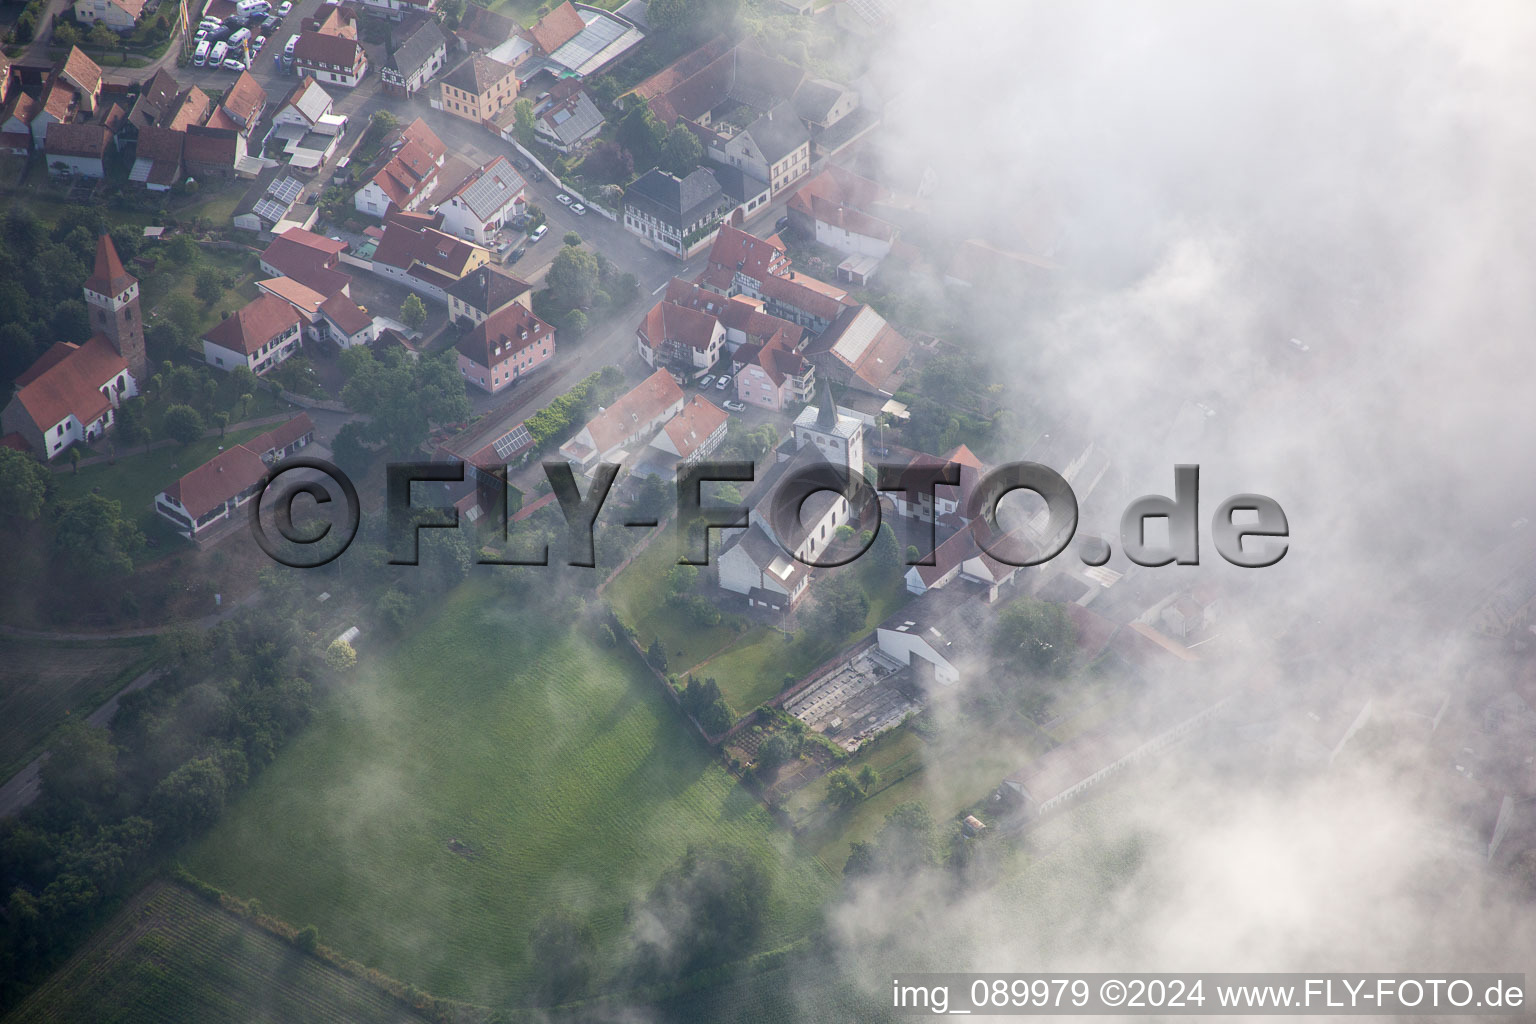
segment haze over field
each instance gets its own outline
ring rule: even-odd
[[[1201,464],[1201,567],[1158,571],[1243,581],[1245,610],[1212,655],[1226,684],[1263,680],[1304,706],[1348,687],[1387,696],[1458,687],[1472,658],[1462,620],[1525,550],[1510,523],[1529,513],[1536,405],[1530,399],[1533,138],[1529,109],[1536,10],[1512,3],[1456,12],[1439,4],[1058,5],[986,2],[917,11],[877,57],[889,75],[920,67],[919,82],[886,112],[894,152],[921,153],[937,174],[936,209],[998,245],[1048,257],[1061,267],[992,311],[993,364],[1018,403],[1069,418],[1112,453],[1120,487],[1085,503],[1085,523],[1114,530],[1120,508],[1138,493],[1171,493],[1174,462]],[[1384,765],[1294,784],[1266,773],[1219,774],[1198,740],[1125,799],[1111,798],[1089,816],[1095,827],[1030,868],[1035,881],[959,899],[951,888],[896,899],[876,881],[835,915],[852,972],[878,994],[893,966],[987,969],[1426,969],[1464,963],[1520,970],[1536,951],[1529,913],[1487,876],[1448,867],[1414,825],[1417,777]],[[1206,532],[1217,503],[1242,490],[1274,496],[1290,516],[1291,551],[1277,567],[1245,572],[1219,560]],[[1215,408],[1196,437],[1173,430],[1182,402]],[[1129,843],[1136,853],[1111,871],[1094,854]]]

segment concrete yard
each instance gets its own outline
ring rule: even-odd
[[[923,706],[920,694],[909,670],[872,647],[855,655],[785,705],[785,711],[798,718],[814,731],[825,735],[844,749],[852,752],[869,739],[898,724],[909,713],[920,710]]]

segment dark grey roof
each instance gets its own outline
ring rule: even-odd
[[[726,196],[739,206],[769,190],[768,183],[755,178],[739,168],[709,160],[708,166],[719,183]]]
[[[385,61],[386,66],[395,68],[404,77],[408,79],[417,73],[432,57],[438,50],[446,47],[446,37],[434,19],[427,18],[405,30],[395,40],[395,50]]]
[[[812,79],[804,82],[795,94],[794,101],[799,116],[810,121],[821,122],[847,90],[837,83],[824,79]]]
[[[706,168],[697,169],[681,180],[654,167],[633,182],[625,189],[625,204],[639,207],[671,226],[681,228],[698,220],[708,213],[725,205],[726,201],[722,188],[712,172]]]
[[[781,102],[756,120],[746,130],[745,134],[749,135],[770,166],[809,141],[809,132],[789,102]]]
[[[517,278],[487,266],[483,266],[466,275],[447,289],[447,294],[488,315],[516,299],[524,293],[530,291],[532,286]]]

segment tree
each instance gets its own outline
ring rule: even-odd
[[[114,794],[117,781],[118,748],[111,742],[111,735],[107,730],[93,728],[80,718],[70,718],[49,741],[52,754],[43,764],[40,774],[42,791],[50,799],[68,804],[101,805]]]
[[[401,319],[406,325],[414,330],[419,330],[425,323],[427,319],[427,311],[420,297],[413,293],[407,296],[401,306]]]
[[[185,265],[191,263],[197,258],[198,252],[197,246],[193,238],[189,234],[178,233],[164,242],[162,247],[167,257],[178,264]]]
[[[865,797],[866,791],[855,778],[852,772],[845,767],[839,767],[828,774],[826,800],[833,807],[841,809],[851,806]]]
[[[569,337],[582,337],[589,328],[589,318],[579,309],[573,309],[562,319],[561,328]]]
[[[903,571],[900,547],[893,530],[888,522],[883,522],[877,532],[870,547],[861,558],[861,568],[865,570],[866,579],[872,582],[889,582],[901,576]]]
[[[58,46],[67,48],[76,46],[80,41],[80,32],[70,22],[60,22],[52,31],[52,42]]]
[[[567,245],[556,255],[549,268],[546,279],[555,301],[561,309],[568,310],[589,305],[599,284],[597,261],[591,252]]]
[[[668,131],[662,144],[661,167],[677,177],[685,177],[698,167],[703,158],[703,148],[692,131],[680,123]]]
[[[244,418],[248,411],[250,404],[253,400],[253,395],[247,391],[239,395],[241,413],[241,417]]]
[[[121,504],[97,494],[93,494],[60,504],[54,538],[55,557],[67,568],[85,577],[104,578],[126,575],[132,571],[132,555],[143,545],[143,538],[135,522],[123,517]]]
[[[439,9],[444,27],[450,31],[456,30],[459,26],[464,8],[464,0],[444,0]]]
[[[527,99],[518,99],[514,104],[514,136],[519,143],[526,147],[531,146],[535,140],[536,134],[536,123],[533,103]]]
[[[334,671],[339,672],[347,671],[355,667],[357,659],[355,649],[345,640],[337,639],[330,644],[325,654],[325,661],[328,667]]]
[[[223,809],[229,791],[229,782],[217,760],[212,757],[202,757],[188,761],[161,780],[150,795],[149,808],[151,818],[161,829],[172,835],[185,836],[216,819]]]
[[[843,573],[823,585],[817,600],[819,630],[828,638],[841,639],[864,627],[869,611],[869,600],[852,574]]]
[[[1010,663],[1020,659],[1026,667],[1037,673],[1053,677],[1060,677],[1069,666],[1075,646],[1075,630],[1062,605],[1025,597],[1006,608],[999,617],[993,640],[993,651],[998,658]]]
[[[319,945],[319,934],[318,929],[315,925],[311,924],[296,932],[294,939],[294,945],[301,950],[308,953],[313,953]]]
[[[866,795],[878,785],[879,779],[878,772],[869,764],[864,764],[858,772],[857,779],[859,786]]]
[[[51,475],[45,466],[32,457],[10,448],[0,448],[0,517],[36,520],[45,506]]]
[[[167,319],[154,324],[146,331],[146,340],[156,356],[169,356],[182,348],[185,343],[185,337],[177,325]]]
[[[665,672],[667,665],[667,657],[665,648],[660,639],[656,638],[652,642],[647,650],[646,657],[647,662],[658,671]]]
[[[88,40],[91,45],[100,49],[112,49],[120,46],[122,42],[121,37],[104,23],[98,20],[88,33]]]
[[[582,238],[578,232],[573,230],[565,233],[563,237],[563,244],[567,246],[580,246],[582,243]]]
[[[757,762],[762,769],[771,774],[775,772],[783,765],[798,758],[804,741],[787,731],[779,731],[765,739],[757,751]]]
[[[667,132],[666,126],[657,119],[646,103],[635,106],[619,123],[616,136],[619,143],[633,155],[635,166],[650,166],[659,162],[661,151]]]
[[[213,418],[214,424],[219,428],[221,440],[225,436],[230,417],[227,411],[220,410],[214,414]]]
[[[55,305],[50,322],[55,336],[62,340],[74,342],[83,341],[92,334],[88,312],[84,303],[80,300],[70,299]]]
[[[223,294],[223,283],[220,275],[217,270],[205,267],[196,273],[194,288],[194,294],[206,304],[211,304]]]
[[[745,953],[759,934],[773,885],[759,859],[744,849],[726,845],[690,847],[676,865],[669,869],[630,915],[635,927],[636,966],[643,977],[680,977],[715,964],[732,961]]]
[[[425,441],[433,424],[463,421],[470,416],[470,404],[451,352],[411,359],[399,348],[376,353],[361,345],[343,353],[340,361],[348,379],[341,398],[353,410],[373,418],[358,440],[384,444],[392,456],[407,457]]]
[[[175,294],[166,299],[160,306],[161,313],[166,320],[174,324],[181,332],[184,338],[195,336],[201,323],[201,314],[193,300],[184,294]]]
[[[72,445],[69,450],[69,459],[71,466],[73,475],[78,475],[78,467],[82,457],[81,448],[77,445]]]
[[[162,419],[162,428],[165,436],[184,445],[193,443],[202,437],[205,427],[203,419],[197,410],[186,404],[173,404],[166,409]]]
[[[399,120],[393,113],[387,110],[379,110],[374,113],[370,120],[370,130],[378,132],[381,136],[393,131],[399,126]]]
[[[695,586],[698,578],[699,572],[697,567],[689,564],[678,564],[670,567],[666,572],[665,577],[669,593],[678,594],[688,591]]]

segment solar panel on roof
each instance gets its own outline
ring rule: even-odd
[[[268,188],[268,194],[280,201],[290,204],[297,199],[303,188],[302,183],[291,177],[285,177],[274,181]]]
[[[279,221],[288,213],[289,205],[269,198],[264,198],[256,203],[253,211],[261,219],[275,223]]]
[[[494,444],[494,449],[499,458],[507,458],[513,452],[532,443],[531,436],[525,424],[520,424],[497,440]]]

